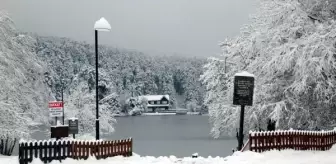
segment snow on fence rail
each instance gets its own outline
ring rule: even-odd
[[[32,162],[33,158],[38,158],[45,163],[51,162],[53,160],[57,160],[61,161],[67,158],[80,159],[86,160],[89,156],[94,156],[98,159],[103,159],[108,157],[119,156],[119,155],[126,156],[132,156],[132,139],[131,138],[127,139],[111,141],[105,141],[101,140],[95,141],[75,140],[71,140],[45,141],[21,141],[19,144],[19,164],[27,164]]]
[[[251,151],[257,152],[261,152],[270,150],[274,149],[281,150],[285,149],[304,150],[329,150],[332,146],[332,145],[336,143],[336,130],[328,131],[299,131],[289,130],[287,131],[278,131],[256,132],[250,132],[249,137],[249,146]]]

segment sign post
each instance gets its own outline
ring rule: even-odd
[[[49,116],[52,117],[62,117],[63,115],[63,102],[59,101],[51,101],[53,102],[49,102]]]
[[[233,101],[233,105],[241,105],[240,122],[238,140],[238,150],[241,150],[243,145],[243,138],[244,138],[243,134],[244,118],[244,114],[245,106],[252,106],[253,102],[254,81],[254,75],[244,71],[240,73],[236,73],[234,79],[234,86]]]
[[[63,115],[63,102],[59,101],[51,101],[51,103],[50,101],[48,105],[49,107],[49,117],[55,117],[55,125],[57,125],[57,117],[62,117]]]
[[[51,129],[51,138],[54,138],[59,139],[63,137],[68,137],[68,126],[63,126],[65,125],[59,126],[57,123],[57,117],[62,117],[63,115],[63,102],[61,101],[52,101],[48,103],[49,109],[49,117],[55,117],[55,122],[56,120],[55,126],[52,126]]]
[[[68,120],[69,130],[69,134],[73,134],[73,138],[75,138],[75,134],[78,134],[78,118],[71,118]]]

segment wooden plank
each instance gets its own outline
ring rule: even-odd
[[[129,140],[129,156],[132,156],[133,154],[133,148],[132,150],[133,146],[133,140],[131,137]],[[249,144],[251,144],[250,142]]]

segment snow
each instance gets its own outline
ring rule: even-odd
[[[62,126],[62,122],[61,124],[60,120],[57,120],[56,125],[57,123],[57,127]]]
[[[199,115],[199,112],[187,112],[187,115]]]
[[[169,104],[148,104],[147,107],[165,107],[169,106]]]
[[[239,73],[237,73],[233,76],[243,76],[250,77],[254,77],[254,75],[245,71]]]
[[[301,151],[289,150],[279,151],[275,150],[262,153],[257,153],[249,151],[245,152],[241,152],[237,151],[232,156],[224,157],[206,157],[208,158],[200,157],[194,158],[190,157],[178,158],[174,156],[157,157],[145,156],[140,156],[134,153],[132,157],[125,157],[119,156],[110,158],[103,160],[97,160],[93,157],[91,157],[85,161],[79,161],[71,159],[67,159],[61,163],[64,164],[79,164],[83,163],[88,164],[155,164],[209,164],[214,164],[218,163],[229,164],[283,164],[283,163],[290,164],[304,163],[305,164],[314,164],[318,163],[329,164],[334,164],[336,160],[336,156],[334,155],[336,152],[336,145],[328,151]],[[2,163],[18,164],[18,157],[13,156],[9,157],[2,156],[0,159]],[[41,164],[42,162],[38,160],[34,160],[31,164]],[[53,161],[52,164],[62,164],[57,161]],[[199,155],[195,153],[194,155]]]
[[[92,135],[88,133],[87,133],[85,134],[84,134],[76,136],[76,139],[81,140],[95,140],[95,137]]]
[[[95,22],[94,29],[98,31],[110,31],[111,29],[111,27],[107,20],[103,17],[102,18]]]
[[[50,127],[68,127],[68,125],[63,125],[60,123],[56,123],[59,125],[53,126]]]
[[[143,116],[157,116],[170,115],[176,115],[176,113],[142,113]]]
[[[145,116],[157,116],[172,115],[177,115],[178,112],[170,113],[161,113],[155,112],[157,113],[143,113],[140,115]],[[199,115],[199,112],[187,112],[186,115]]]
[[[275,135],[276,133],[280,134],[279,133],[285,134],[284,133],[288,134],[299,133],[301,135],[310,135],[315,134],[322,135],[329,134],[336,131],[336,129],[332,130],[313,131],[299,130],[293,130],[292,128],[289,130],[279,130],[263,132],[262,130],[262,132],[256,131],[250,131],[251,136],[256,136],[256,135],[260,136],[261,135],[265,135],[265,133],[268,135]]]
[[[75,117],[72,117],[67,119],[73,121],[78,120],[79,119]]]
[[[169,100],[169,95],[144,95],[146,96],[141,96],[147,99],[149,101],[156,101],[160,100],[164,97]]]

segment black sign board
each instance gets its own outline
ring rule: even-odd
[[[236,105],[243,105],[252,106],[253,102],[253,98],[254,82],[254,77],[246,76],[235,76],[234,79],[234,85],[233,104]]]
[[[51,138],[54,138],[59,139],[65,137],[69,137],[69,135],[68,131],[69,127],[67,126],[63,126],[63,125],[61,126],[52,126],[51,129]]]
[[[72,134],[78,134],[78,119],[73,119],[75,120],[69,120],[69,133]]]

